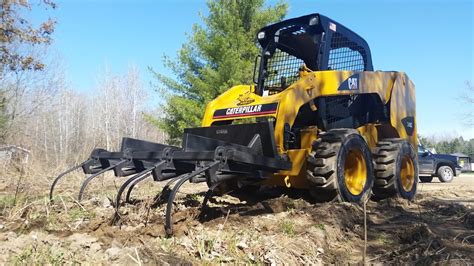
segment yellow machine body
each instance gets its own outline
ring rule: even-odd
[[[408,117],[416,118],[415,93],[414,86],[406,74],[402,72],[365,71],[361,72],[345,71],[306,71],[300,73],[300,78],[283,91],[271,95],[261,96],[255,93],[255,85],[240,85],[233,87],[219,96],[208,104],[202,122],[202,127],[209,127],[220,121],[227,120],[238,121],[244,119],[254,119],[260,117],[274,118],[274,136],[277,150],[280,155],[285,156],[292,162],[292,169],[275,173],[272,178],[266,180],[266,184],[277,185],[289,187],[303,188],[307,186],[306,171],[306,159],[312,148],[312,142],[318,138],[318,127],[308,127],[302,131],[300,149],[285,149],[283,144],[284,140],[284,128],[285,124],[292,126],[299,111],[302,106],[309,103],[312,110],[319,108],[314,104],[314,100],[323,96],[330,96],[364,94],[377,94],[383,104],[390,106],[390,123],[369,123],[356,128],[366,141],[371,151],[375,148],[379,138],[400,138],[407,139],[413,148],[417,148],[416,121],[409,121],[412,132],[408,133],[402,119]],[[267,112],[244,112],[250,110],[257,110],[267,104],[277,104],[277,109]],[[225,109],[229,112],[227,116],[215,117],[215,111]],[[340,89],[345,81],[352,85],[351,89]]]

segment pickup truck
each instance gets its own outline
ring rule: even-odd
[[[458,176],[461,172],[461,166],[458,165],[457,157],[452,155],[444,154],[434,154],[427,149],[423,145],[419,145],[418,148],[419,177],[421,182],[431,182],[433,179],[433,177],[437,177],[441,182],[450,182],[453,180],[454,176]]]

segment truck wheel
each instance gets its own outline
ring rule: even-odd
[[[415,196],[418,180],[418,166],[416,158],[416,154],[410,143],[403,139],[386,139],[377,143],[377,146],[373,155],[375,160],[375,181],[373,191],[373,197],[375,200],[379,200],[395,196],[399,196],[405,199],[411,200]]]
[[[451,167],[447,166],[443,166],[439,167],[437,172],[437,176],[441,182],[445,182],[448,183],[452,181],[454,176],[454,173]]]
[[[318,140],[313,145],[313,152],[308,156],[307,173],[307,177],[311,184],[310,192],[316,201],[327,201],[336,198],[340,201],[353,202],[361,202],[365,195],[369,195],[373,184],[373,167],[371,154],[366,142],[360,135],[357,130],[351,129],[335,129],[322,134]]]
[[[433,177],[431,176],[420,176],[419,178],[422,184],[423,183],[431,183],[433,179]]]

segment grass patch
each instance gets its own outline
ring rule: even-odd
[[[162,250],[166,253],[170,253],[173,252],[174,249],[175,239],[171,238],[159,238],[159,245]]]
[[[377,241],[383,244],[391,244],[392,240],[384,233],[379,233],[377,237]]]
[[[214,248],[214,244],[216,239],[209,236],[203,232],[198,240],[197,245],[197,251],[200,259],[209,260],[212,258],[212,252]]]
[[[287,212],[291,212],[296,209],[296,205],[294,201],[290,199],[288,199],[285,203],[286,210]]]
[[[184,199],[184,205],[187,206],[197,207],[200,206],[201,202],[203,201],[203,197],[197,194],[187,194]]]
[[[18,255],[14,257],[13,261],[15,265],[39,265],[43,264],[56,265],[61,265],[66,263],[63,252],[59,252],[51,247],[44,247],[38,248],[36,244],[28,246],[24,249]]]
[[[296,232],[295,231],[295,226],[293,222],[289,220],[284,220],[280,225],[282,232],[290,236],[294,236]]]
[[[15,206],[18,202],[18,198],[17,197],[17,202],[15,202],[15,199],[14,195],[3,195],[1,196],[0,197],[0,209],[2,210],[11,208]]]
[[[96,213],[78,208],[76,209],[71,209],[68,211],[69,219],[75,221],[81,219],[91,219],[95,217]]]
[[[325,225],[326,224],[320,223],[318,224],[313,225],[317,228],[318,228],[323,231],[325,231],[326,230]]]

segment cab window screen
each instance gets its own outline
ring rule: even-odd
[[[264,85],[265,89],[273,89],[277,88],[282,89],[298,80],[299,76],[299,71],[300,67],[304,64],[304,61],[277,48],[274,53],[267,63],[267,76],[265,80]]]
[[[336,32],[332,34],[331,43],[331,48],[329,52],[329,56],[328,69],[333,70],[361,71],[365,71],[365,58],[364,60],[365,53],[363,49],[355,43],[351,41],[345,37],[341,34]]]

